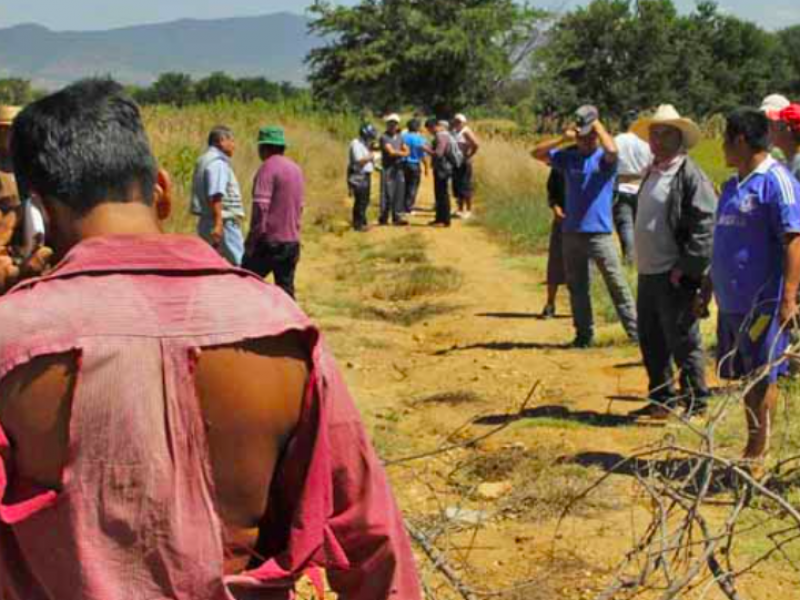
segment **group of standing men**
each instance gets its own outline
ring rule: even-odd
[[[295,298],[295,274],[300,255],[300,233],[305,191],[304,177],[301,168],[285,154],[287,144],[284,129],[278,126],[263,127],[259,132],[257,140],[258,152],[262,163],[254,178],[252,211],[249,233],[245,241],[242,225],[246,215],[240,186],[232,165],[236,144],[233,131],[225,126],[216,126],[209,134],[207,151],[198,159],[194,172],[191,201],[191,211],[198,219],[197,233],[233,266],[239,266],[265,277],[274,273],[275,283],[291,297]]]
[[[372,174],[379,168],[381,173],[380,186],[380,208],[379,225],[407,226],[407,216],[415,212],[417,196],[423,173],[427,176],[432,170],[434,179],[435,219],[428,224],[437,227],[449,227],[452,219],[450,193],[451,187],[457,203],[456,217],[467,219],[471,217],[474,192],[473,159],[480,147],[477,137],[467,124],[467,116],[458,113],[451,122],[429,118],[425,123],[425,128],[431,137],[427,139],[421,134],[422,122],[417,118],[409,120],[406,131],[401,131],[399,114],[390,114],[385,118],[386,130],[380,137],[374,126],[365,123],[361,128],[358,137],[351,142],[348,166],[348,186],[354,199],[353,216],[353,228],[357,231],[368,231],[367,210],[370,202]],[[377,153],[372,149],[377,140]]]
[[[797,317],[797,295],[800,276],[800,183],[797,179],[800,142],[800,106],[774,96],[766,99],[761,109],[741,108],[728,114],[723,144],[726,164],[737,171],[718,195],[711,181],[687,153],[702,139],[701,129],[690,119],[682,117],[672,105],[661,105],[652,117],[627,120],[631,130],[613,139],[602,124],[596,107],[585,105],[577,111],[574,122],[561,138],[541,143],[533,151],[535,157],[551,165],[562,181],[549,184],[556,222],[562,233],[564,275],[570,294],[578,348],[592,345],[593,329],[589,284],[590,262],[594,262],[603,275],[625,330],[632,340],[638,340],[649,379],[649,404],[631,415],[661,419],[682,409],[687,417],[704,413],[710,393],[705,374],[705,355],[698,322],[705,317],[713,294],[719,308],[717,332],[719,370],[723,377],[750,381],[745,401],[748,431],[745,459],[762,460],[768,449],[771,424],[777,400],[777,380],[789,371],[785,353],[789,345],[788,328]],[[635,307],[612,236],[614,215],[619,226],[623,251],[634,259],[638,272],[638,300]],[[769,154],[774,146],[780,149],[795,174]],[[673,363],[680,369],[677,391]],[[554,197],[563,192],[563,203]]]

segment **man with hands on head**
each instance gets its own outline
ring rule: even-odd
[[[590,262],[594,262],[602,274],[621,322],[631,341],[638,341],[635,305],[613,237],[612,206],[617,173],[618,150],[614,140],[600,120],[597,108],[586,104],[576,111],[574,122],[561,137],[540,143],[532,152],[535,158],[562,172],[566,181],[565,218],[563,222],[563,250],[567,284],[569,290],[576,336],[572,346],[583,348],[592,346],[594,338],[594,327],[590,291]],[[574,146],[562,149],[565,145]]]

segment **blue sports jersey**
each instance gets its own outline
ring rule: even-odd
[[[408,132],[403,134],[403,139],[410,152],[409,156],[404,160],[410,164],[420,164],[425,156],[424,148],[427,144],[425,137],[418,133]]]
[[[757,306],[771,305],[775,307],[782,294],[784,261],[784,234],[792,232],[800,233],[800,184],[781,163],[769,157],[741,183],[735,176],[725,184],[718,206],[712,265],[712,276],[716,298],[721,312],[741,315],[750,313]]]
[[[612,211],[614,192],[617,176],[617,164],[604,161],[605,151],[600,147],[592,154],[586,157],[574,147],[550,151],[550,162],[552,167],[563,173],[566,184],[565,209],[566,216],[562,225],[563,231],[570,233],[613,233]]]

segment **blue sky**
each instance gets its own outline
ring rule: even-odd
[[[29,22],[38,23],[57,30],[76,30],[101,29],[145,23],[167,21],[185,17],[212,18],[253,15],[281,11],[303,12],[304,8],[310,4],[309,0],[197,0],[110,0],[0,0],[0,27]],[[755,21],[768,28],[777,28],[800,23],[800,0],[720,0],[720,6],[738,16]],[[577,5],[586,2],[579,0],[534,0],[534,4],[548,8]],[[695,0],[674,0],[682,10],[692,10]],[[342,0],[340,4],[355,4],[357,0]]]

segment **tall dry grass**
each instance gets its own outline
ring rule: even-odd
[[[208,132],[216,125],[226,125],[234,131],[237,143],[233,164],[241,185],[248,211],[251,200],[252,180],[260,164],[256,143],[258,129],[266,125],[279,125],[285,128],[288,142],[287,155],[298,163],[304,171],[307,186],[305,228],[319,225],[324,229],[333,219],[344,218],[343,200],[347,193],[345,178],[348,137],[354,137],[359,122],[351,117],[321,113],[302,112],[290,104],[242,103],[220,103],[182,108],[159,106],[142,109],[153,149],[160,164],[168,170],[173,180],[175,194],[173,215],[167,225],[169,232],[194,232],[197,220],[188,213],[188,201],[195,162],[206,149]]]
[[[515,250],[521,251],[540,252],[546,249],[546,241],[549,233],[552,215],[547,203],[546,185],[548,169],[530,156],[530,145],[521,141],[510,141],[498,136],[483,138],[480,153],[476,157],[476,180],[481,206],[481,223],[511,246]]]

